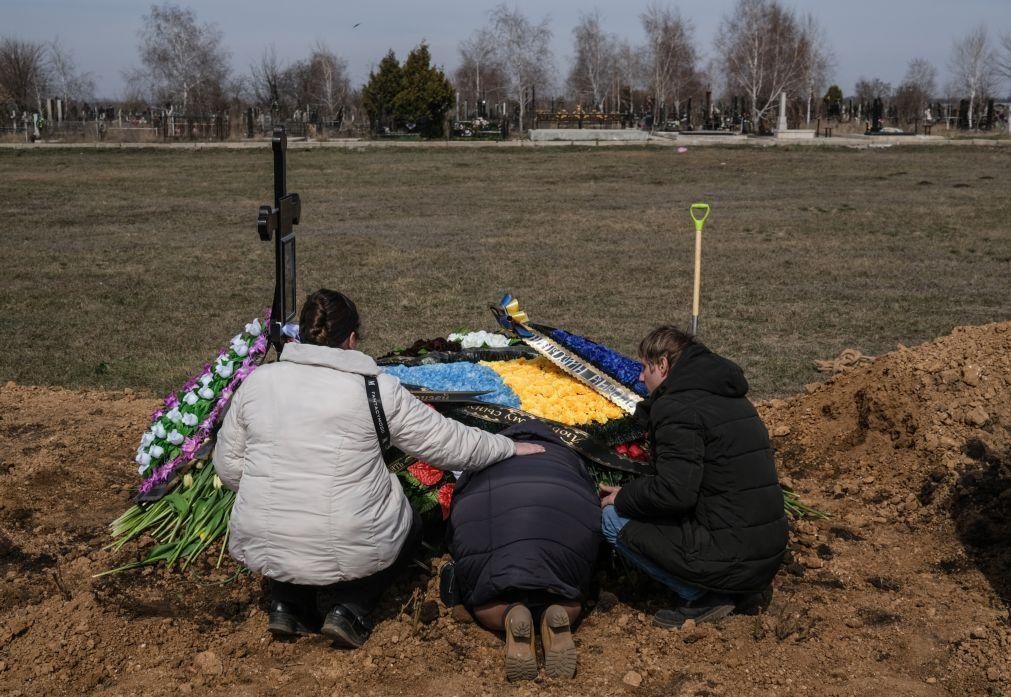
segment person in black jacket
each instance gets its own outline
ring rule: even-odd
[[[579,455],[563,445],[545,425],[535,420],[507,428],[502,435],[543,445],[545,452],[521,458],[509,458],[478,472],[466,472],[456,484],[450,516],[450,552],[455,562],[442,570],[441,586],[455,585],[455,595],[485,628],[506,633],[506,674],[510,680],[535,678],[538,672],[534,647],[534,617],[540,615],[541,638],[544,648],[545,672],[552,677],[573,677],[577,658],[570,630],[582,611],[582,600],[588,590],[602,538],[598,492]]]
[[[739,599],[766,589],[779,568],[787,545],[788,526],[767,429],[746,395],[749,386],[740,368],[674,327],[666,326],[654,330],[640,342],[639,353],[644,366],[641,378],[651,392],[635,413],[648,427],[650,450],[656,474],[640,477],[620,487],[601,486],[602,526],[604,535],[626,559],[677,593],[681,606],[657,612],[653,621],[660,626],[676,628],[689,618],[704,622],[730,615]]]

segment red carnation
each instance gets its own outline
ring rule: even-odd
[[[443,515],[443,520],[448,519],[450,512],[452,498],[455,487],[455,483],[447,483],[440,488],[437,495],[440,506],[441,504]]]
[[[443,477],[444,472],[422,461],[418,461],[408,467],[408,472],[423,485],[427,487],[433,486],[439,483]]]

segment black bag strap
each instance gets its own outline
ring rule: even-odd
[[[365,386],[370,412],[384,461],[388,465],[390,461],[390,452],[392,448],[390,431],[383,407],[376,375],[364,375]]]

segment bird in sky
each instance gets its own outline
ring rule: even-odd
[[[352,28],[354,29],[361,25],[360,21],[359,23],[354,24]]]

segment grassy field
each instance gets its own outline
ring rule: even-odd
[[[873,354],[945,333],[955,326],[1011,317],[1011,199],[1008,195],[1007,153],[983,148],[921,148],[873,150],[703,148],[679,155],[671,149],[388,149],[367,151],[291,150],[288,186],[303,197],[299,244],[300,294],[322,286],[345,290],[365,315],[366,350],[374,354],[461,327],[492,328],[486,304],[511,291],[535,320],[564,327],[630,351],[651,325],[689,320],[693,237],[686,207],[697,199],[714,205],[705,240],[701,335],[708,345],[743,364],[757,397],[787,394],[816,379],[811,360],[834,356],[848,346]],[[0,151],[0,212],[5,223],[0,280],[0,329],[7,342],[0,356],[0,378],[24,383],[166,390],[194,371],[269,301],[273,283],[272,246],[256,239],[256,207],[271,200],[271,154],[260,151],[98,151],[94,150]]]

